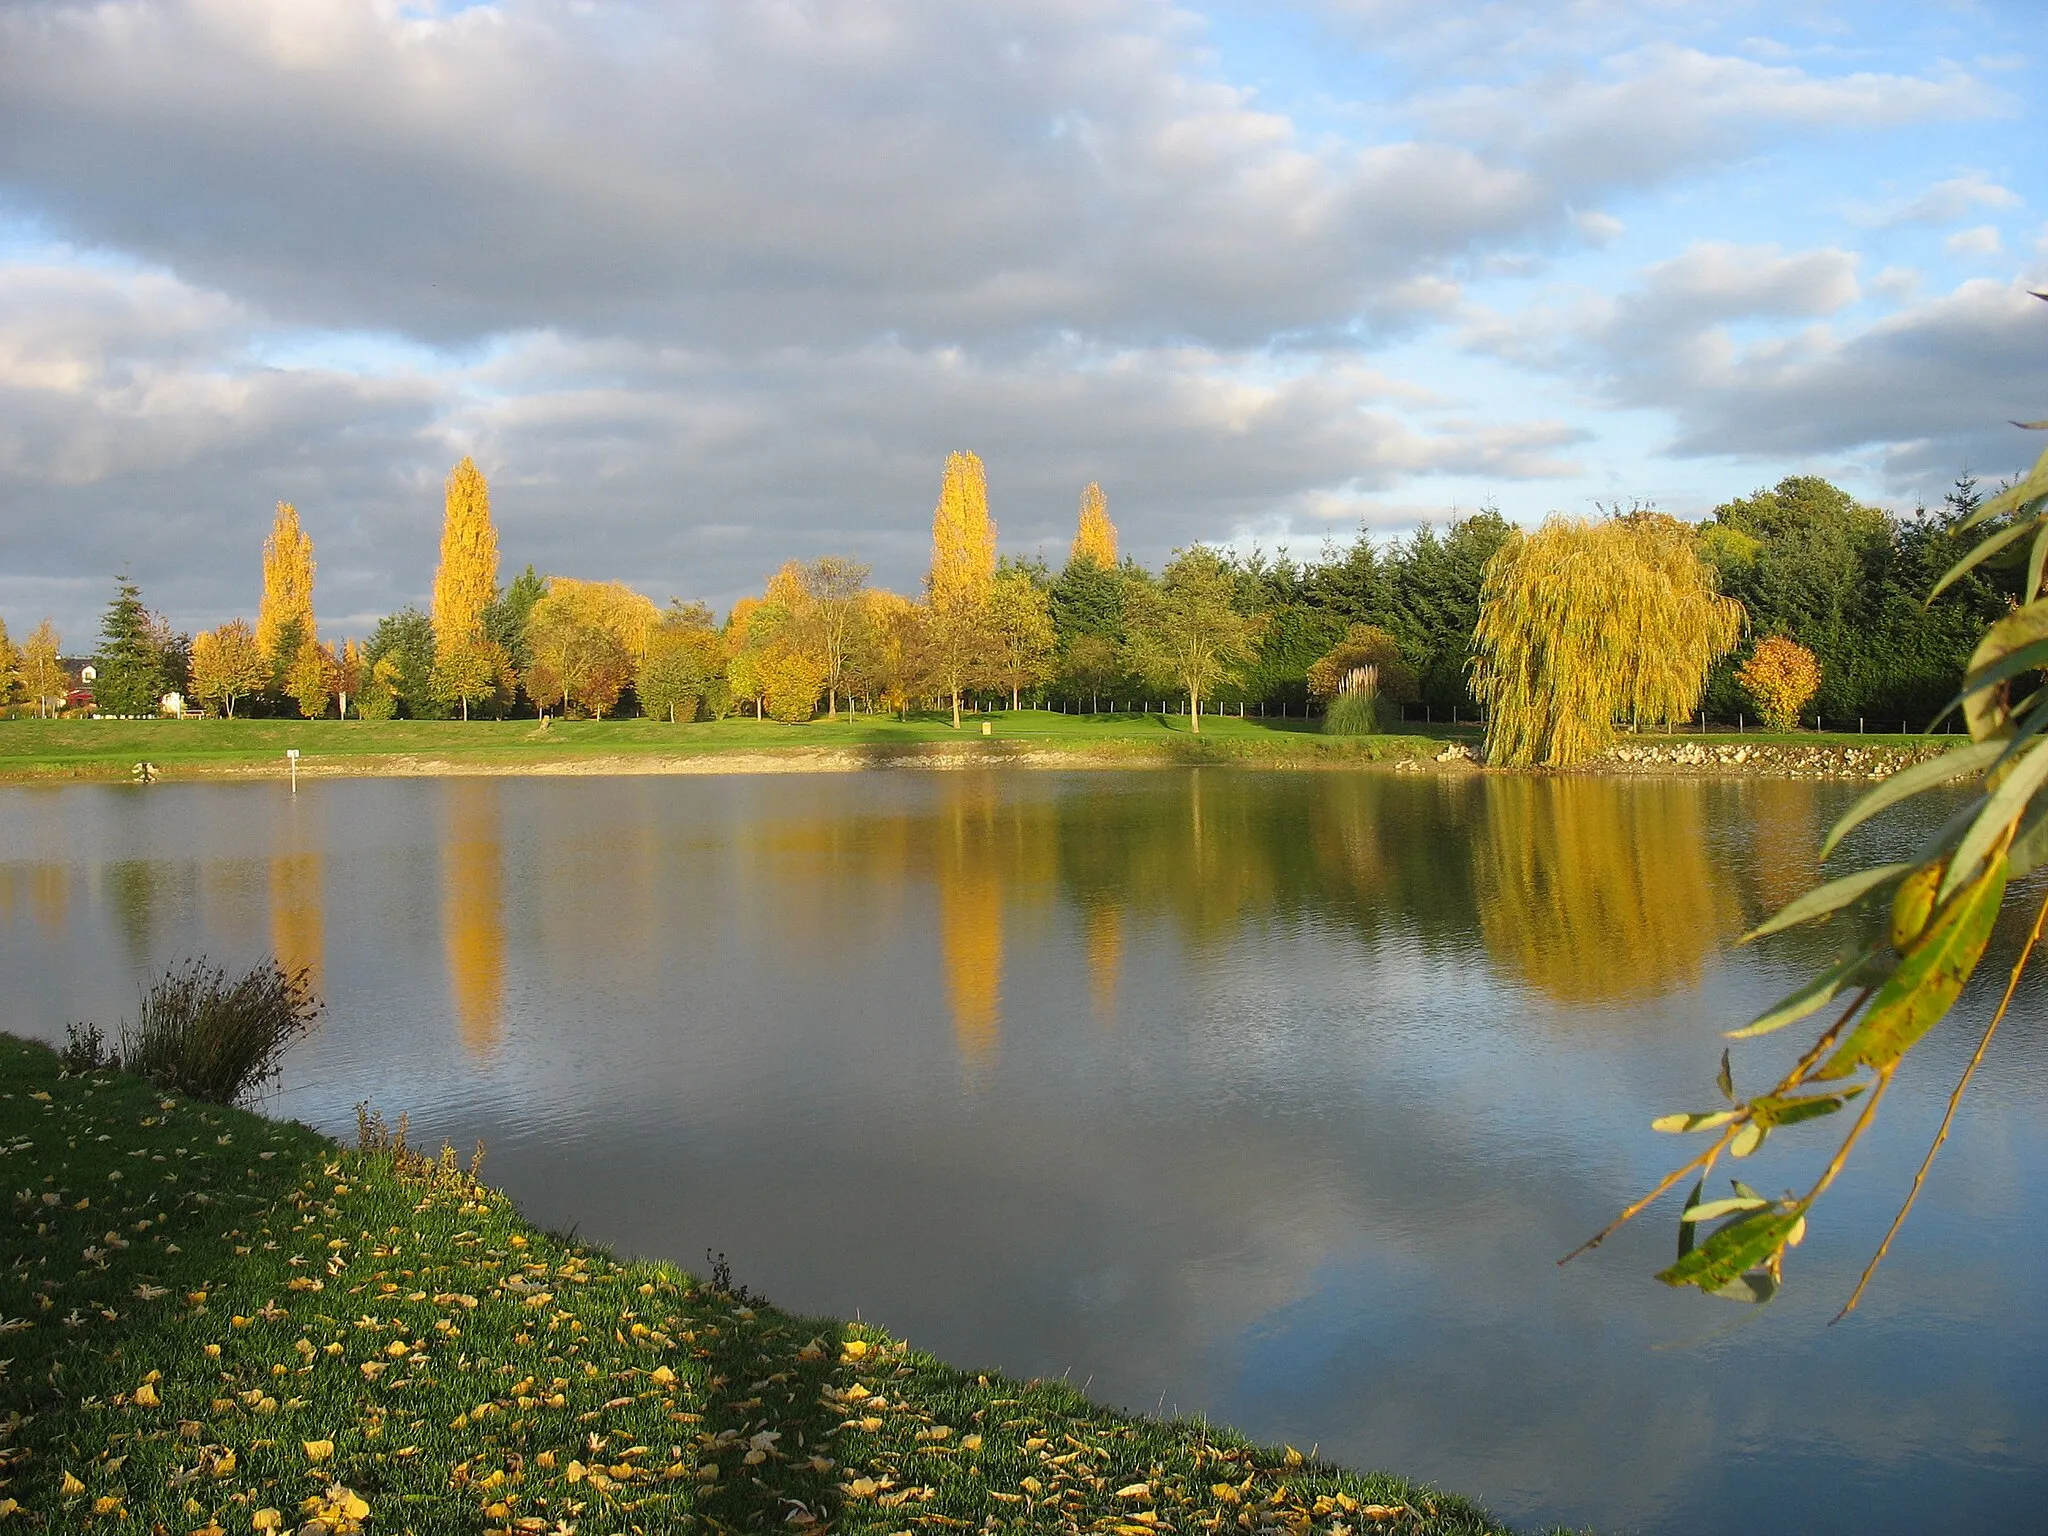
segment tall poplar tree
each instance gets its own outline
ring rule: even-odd
[[[453,469],[446,483],[444,525],[432,601],[432,626],[436,646],[447,650],[483,641],[485,612],[498,598],[498,547],[491,519],[487,481],[467,455]]]
[[[293,503],[277,502],[272,532],[264,543],[262,555],[263,584],[255,631],[256,644],[270,663],[274,677],[285,678],[298,660],[298,652],[316,639],[313,598],[315,568],[313,543],[302,528]]]
[[[1074,561],[1091,560],[1106,570],[1116,567],[1118,553],[1117,532],[1108,515],[1106,495],[1097,483],[1091,482],[1081,494],[1077,532],[1070,551],[1070,559]]]
[[[960,695],[985,646],[987,602],[995,568],[996,527],[988,512],[986,477],[982,462],[972,452],[954,452],[948,456],[933,525],[933,559],[926,585],[931,612],[929,633],[933,648],[934,679],[950,696],[954,729],[960,726]]]

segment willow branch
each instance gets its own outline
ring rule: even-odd
[[[1862,1272],[1848,1300],[1830,1322],[1830,1326],[1846,1317],[1856,1306],[1918,1198],[1929,1169],[1947,1137],[1962,1098],[2010,1006],[2031,955],[2048,925],[2048,898],[2044,901],[2011,972],[2007,987],[1959,1081],[1950,1096],[1940,1126],[1915,1175],[1906,1198],[1878,1248]]]
[[[1668,1174],[1645,1195],[1622,1211],[1607,1227],[1556,1262],[1561,1266],[1568,1263],[1581,1254],[1599,1246],[1610,1235],[1635,1217],[1696,1168],[1709,1167],[1742,1124],[1738,1121],[1724,1129],[1721,1136],[1707,1149]]]

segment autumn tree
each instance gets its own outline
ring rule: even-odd
[[[344,639],[336,658],[335,686],[340,718],[346,720],[351,698],[359,698],[369,681],[369,668],[363,647],[354,639]]]
[[[677,723],[695,719],[711,697],[724,669],[724,648],[710,613],[702,604],[673,605],[650,635],[633,684],[643,714]]]
[[[60,660],[60,639],[51,621],[46,618],[31,633],[23,647],[20,666],[22,687],[27,696],[36,702],[39,715],[48,716],[51,701],[61,704],[68,688],[68,679]]]
[[[960,726],[960,696],[987,651],[986,604],[995,569],[996,527],[988,512],[986,477],[982,462],[972,453],[955,452],[947,459],[933,525],[933,556],[926,589],[930,616],[928,628],[935,681],[951,701],[954,729]]]
[[[1236,578],[1228,562],[1213,550],[1197,546],[1174,553],[1157,585],[1133,586],[1126,607],[1129,634],[1124,655],[1131,670],[1162,688],[1177,688],[1188,697],[1191,728],[1199,734],[1202,696],[1235,675],[1253,659],[1263,626],[1259,620],[1236,610]]]
[[[1772,635],[1761,641],[1737,674],[1738,683],[1769,729],[1790,732],[1798,727],[1802,711],[1820,689],[1822,677],[1820,664],[1812,651],[1785,635]]]
[[[1077,531],[1070,550],[1070,561],[1090,561],[1105,570],[1113,570],[1117,564],[1118,544],[1117,532],[1108,515],[1107,498],[1098,484],[1091,482],[1081,494]]]
[[[1011,569],[1000,572],[991,584],[985,607],[985,625],[989,645],[984,676],[1009,692],[1013,711],[1019,707],[1023,689],[1033,688],[1053,675],[1057,644],[1047,594],[1025,569]]]
[[[534,604],[525,627],[533,659],[527,678],[528,693],[537,701],[561,699],[565,712],[573,703],[601,718],[605,710],[614,708],[646,652],[649,636],[660,621],[660,612],[650,599],[618,582],[590,582],[557,577],[549,580],[547,593]]]
[[[1700,558],[1691,529],[1673,519],[1652,513],[1594,522],[1555,516],[1532,535],[1515,529],[1488,562],[1471,664],[1472,692],[1487,709],[1486,758],[1496,766],[1570,766],[1596,755],[1612,741],[1617,721],[1668,722],[1686,717],[1698,706],[1711,665],[1734,645],[1744,617],[1740,605],[1720,595],[1715,569]]]
[[[246,620],[237,619],[194,637],[192,652],[192,694],[203,702],[217,705],[224,715],[232,719],[236,700],[267,687],[273,675],[270,662]]]
[[[305,718],[314,719],[324,717],[330,701],[338,690],[339,661],[330,650],[315,641],[303,645],[287,676],[286,687]]]
[[[22,662],[21,652],[11,640],[4,621],[0,619],[0,706],[13,702],[22,682],[21,666]]]
[[[432,630],[437,649],[484,639],[484,614],[498,598],[498,547],[491,515],[487,481],[467,455],[453,469],[445,485],[443,530],[432,598]]]
[[[273,679],[283,683],[285,692],[291,692],[290,677],[303,649],[317,642],[313,599],[315,568],[313,543],[301,526],[294,504],[280,501],[276,506],[272,531],[264,543],[262,553],[262,588],[255,631],[256,644],[269,662]]]
[[[396,717],[401,697],[399,681],[400,669],[398,661],[390,654],[368,664],[368,675],[362,686],[358,704],[358,715],[361,720],[373,722],[387,721]]]
[[[1416,697],[1417,679],[1414,668],[1408,663],[1398,640],[1384,629],[1369,624],[1353,624],[1342,640],[1307,669],[1307,683],[1312,697],[1326,700],[1336,697],[1343,688],[1345,678],[1360,667],[1374,667],[1377,693],[1396,702],[1408,703]]]
[[[437,647],[432,672],[432,690],[440,701],[458,706],[461,720],[469,721],[472,701],[494,696],[509,683],[511,675],[510,663],[502,647],[479,634]]]
[[[871,588],[864,595],[863,644],[857,656],[856,684],[872,702],[905,718],[910,704],[929,684],[931,665],[928,632],[929,609],[900,594]]]
[[[852,659],[862,640],[861,629],[867,612],[863,599],[871,567],[846,557],[828,556],[783,568],[790,586],[785,605],[789,613],[783,629],[784,642],[811,661],[822,676],[828,718],[837,719],[837,696],[846,686]]]

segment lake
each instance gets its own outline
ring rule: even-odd
[[[1680,1143],[1647,1130],[1655,1113],[1711,1105],[1722,1030],[1738,1026],[1846,943],[1839,926],[1733,950],[1744,925],[1804,887],[1820,831],[1856,786],[1786,783],[1204,770],[332,781],[0,789],[0,963],[7,1030],[53,1040],[79,1018],[113,1029],[155,973],[190,954],[241,967],[269,953],[314,970],[330,1010],[265,1107],[348,1137],[357,1101],[411,1115],[415,1142],[488,1143],[486,1174],[541,1223],[703,1271],[706,1249],[727,1254],[736,1278],[790,1308],[870,1319],[959,1365],[1068,1378],[1109,1403],[1225,1421],[1252,1435],[1468,1492],[1510,1521],[1663,1531],[2037,1529],[2048,1503],[2048,1238],[2048,1046],[2038,985],[2025,988],[1916,1211],[1858,1314],[1826,1327],[1897,1205],[1986,1012],[1988,979],[1914,1059],[1766,1309],[1747,1309],[1655,1284],[1675,1237],[1670,1206],[1563,1270],[1554,1262],[1662,1173]],[[1744,1173],[1766,1190],[1808,1182],[1833,1126],[1778,1136]],[[1780,1067],[1812,1036],[1803,1026],[1736,1051],[1740,1084]],[[1911,848],[1914,827],[1865,836],[1858,859]]]

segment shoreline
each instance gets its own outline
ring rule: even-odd
[[[1165,1420],[1099,1405],[1064,1384],[954,1368],[867,1324],[786,1313],[716,1268],[710,1280],[537,1228],[446,1149],[439,1160],[408,1150],[368,1117],[354,1150],[301,1125],[187,1098],[115,1070],[64,1073],[48,1046],[0,1034],[0,1149],[40,1194],[19,1197],[0,1248],[20,1277],[7,1310],[10,1414],[0,1420],[0,1515],[27,1530],[113,1529],[233,1532],[323,1528],[613,1536],[649,1529],[936,1530],[1022,1525],[1044,1530],[1391,1530],[1435,1536],[1506,1536],[1472,1501],[1386,1474],[1355,1472],[1287,1447],[1264,1447],[1198,1419]]]
[[[1948,750],[1964,738],[1625,737],[1595,761],[1570,769],[1490,769],[1476,761],[1477,729],[1448,727],[1361,738],[1328,737],[1305,729],[1275,729],[1226,717],[1199,737],[1170,725],[1051,726],[1012,718],[1004,735],[985,737],[929,725],[761,727],[747,721],[676,727],[647,722],[574,722],[543,731],[527,722],[402,722],[364,727],[354,722],[34,723],[28,732],[0,724],[0,786],[130,782],[146,761],[156,782],[273,780],[287,777],[286,746],[298,748],[297,775],[309,779],[347,778],[676,776],[870,771],[1123,771],[1191,767],[1309,772],[1502,773],[1567,776],[1878,779]],[[705,732],[698,740],[678,742],[676,731]]]

